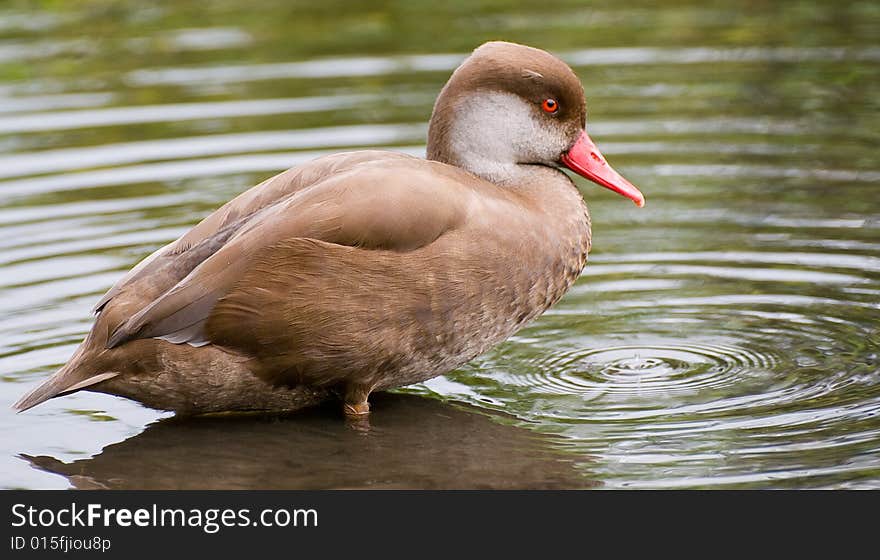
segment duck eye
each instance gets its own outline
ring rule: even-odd
[[[542,109],[546,112],[551,114],[557,112],[559,107],[558,103],[555,99],[549,98],[543,101],[541,105]]]

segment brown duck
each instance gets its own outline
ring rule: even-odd
[[[66,365],[13,406],[21,412],[53,397],[84,389],[129,397],[151,407],[192,414],[236,410],[293,410],[339,395],[348,414],[367,413],[369,393],[420,382],[453,370],[508,337],[560,299],[583,270],[590,247],[590,218],[583,199],[560,165],[644,205],[644,196],[609,166],[585,132],[586,109],[582,85],[567,64],[540,49],[493,41],[476,49],[453,74],[435,102],[428,133],[427,160],[386,151],[359,151],[326,156],[274,176],[225,204],[180,238],[147,257],[107,292],[96,305],[97,318],[91,331]]]

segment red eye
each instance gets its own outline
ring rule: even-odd
[[[542,102],[541,106],[544,111],[548,113],[555,113],[559,108],[558,104],[556,100],[551,98],[547,98]]]

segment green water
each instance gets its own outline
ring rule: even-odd
[[[508,2],[155,2],[7,0],[0,7],[0,487],[9,488],[270,488],[389,487],[444,488],[880,488],[880,14],[877,2]],[[510,340],[454,373],[377,400],[369,432],[344,424],[335,407],[295,416],[181,421],[120,398],[84,393],[55,400],[15,416],[8,406],[64,362],[91,326],[90,308],[107,288],[140,259],[181,234],[220,204],[270,175],[326,152],[374,147],[421,153],[433,99],[454,67],[471,49],[489,38],[524,42],[556,52],[575,68],[588,92],[589,132],[614,166],[642,189],[649,204],[643,209],[585,181],[580,185],[593,215],[594,249],[582,278],[558,305]]]

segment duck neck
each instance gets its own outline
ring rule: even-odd
[[[426,158],[458,167],[495,184],[504,185],[516,185],[529,176],[534,166],[519,163],[516,138],[527,137],[527,130],[518,130],[517,124],[510,119],[511,107],[519,101],[509,94],[495,92],[472,97],[441,95],[436,103],[429,126]]]

